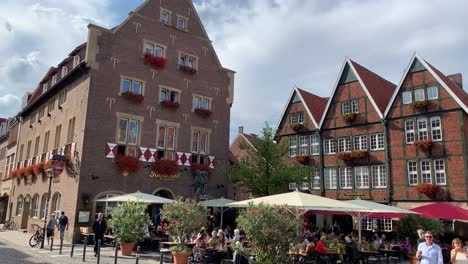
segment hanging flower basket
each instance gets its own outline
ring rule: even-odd
[[[289,123],[289,128],[295,131],[297,131],[303,128],[303,124],[297,123],[291,123],[290,125]]]
[[[432,147],[433,143],[432,139],[425,139],[427,140],[422,140],[416,141],[413,143],[413,147],[418,148],[422,151],[425,152],[430,151]]]
[[[356,118],[357,117],[357,113],[349,113],[347,114],[343,114],[342,117],[343,120],[349,123],[353,122]]]
[[[195,113],[199,114],[200,116],[207,117],[211,116],[212,112],[211,110],[203,108],[198,108],[194,109]]]
[[[191,67],[183,65],[179,65],[179,70],[181,70],[181,71],[193,74],[197,72],[197,70]]]
[[[296,161],[297,161],[302,164],[304,165],[308,165],[309,163],[310,158],[309,157],[308,155],[296,155],[295,157]]]
[[[128,100],[134,101],[135,102],[139,102],[137,103],[142,104],[144,100],[144,96],[142,94],[138,94],[131,91],[126,92],[122,93],[122,97],[123,97]]]
[[[175,160],[156,160],[155,163],[153,170],[156,174],[161,175],[165,175],[169,176],[172,175],[176,175],[179,170],[179,166]]]
[[[426,108],[430,105],[430,101],[426,99],[425,100],[412,102],[410,105],[410,106],[413,110],[424,111],[428,109]]]
[[[192,175],[194,175],[195,176],[197,171],[203,171],[207,172],[209,177],[211,177],[212,173],[212,169],[208,166],[210,165],[197,163],[192,163],[191,165],[191,169]]]
[[[126,176],[125,174],[127,174],[131,172],[136,172],[138,171],[140,167],[140,163],[139,159],[131,155],[126,155],[118,154],[115,158],[115,163],[119,171]]]
[[[160,102],[161,106],[169,108],[178,108],[180,106],[178,102],[174,102],[170,100],[164,100]]]
[[[438,190],[439,190],[439,186],[431,183],[421,183],[416,186],[417,191],[431,199],[435,198],[435,196]]]
[[[335,157],[340,160],[341,160],[346,163],[352,163],[357,162],[368,157],[368,151],[364,150],[354,150],[350,152],[340,152],[336,153]]]
[[[156,56],[150,53],[144,53],[144,60],[145,64],[149,65],[154,68],[164,68],[164,67],[166,64],[166,58]]]

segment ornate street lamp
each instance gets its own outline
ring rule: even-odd
[[[46,172],[48,176],[49,180],[48,194],[45,207],[44,224],[43,233],[43,237],[41,245],[41,249],[44,248],[44,243],[46,236],[46,229],[48,214],[48,209],[51,193],[51,189],[52,179],[53,177],[57,177],[62,173],[65,166],[65,164],[68,160],[69,159],[65,156],[61,155],[53,155],[52,159],[52,164],[51,168],[47,169]]]

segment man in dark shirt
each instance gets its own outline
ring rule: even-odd
[[[64,238],[64,234],[65,230],[68,230],[68,217],[66,216],[64,211],[62,211],[58,221],[59,223],[60,239],[63,240]]]
[[[103,214],[99,212],[98,216],[93,225],[94,238],[95,240],[94,247],[95,257],[97,253],[97,251],[98,241],[101,240],[101,245],[103,244],[104,240],[104,234],[107,229],[107,224],[105,220],[103,218]]]

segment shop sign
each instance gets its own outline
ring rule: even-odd
[[[362,200],[372,200],[370,193],[356,193],[346,192],[344,193],[339,193],[337,199],[338,200],[351,200],[358,199],[358,198]]]

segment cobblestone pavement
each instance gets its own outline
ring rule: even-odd
[[[58,263],[68,263],[72,264],[77,263],[97,263],[97,259],[93,253],[93,246],[91,245],[86,248],[86,262],[82,261],[83,257],[84,245],[80,244],[75,245],[73,258],[70,257],[71,245],[70,241],[65,241],[62,250],[62,255],[59,254],[59,245],[54,245],[52,252],[46,242],[43,250],[37,247],[33,248],[29,247],[29,238],[33,235],[30,233],[25,233],[21,231],[6,231],[0,230],[0,264],[7,264]],[[144,264],[160,264],[159,252],[143,252],[140,256],[139,263]],[[113,247],[102,247],[101,254],[100,263],[105,264],[113,264],[115,251]],[[118,264],[132,264],[136,263],[136,257],[133,255],[129,257],[118,256]],[[168,255],[165,260],[170,261]],[[166,264],[171,262],[163,262]]]

